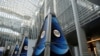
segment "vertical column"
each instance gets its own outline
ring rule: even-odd
[[[47,0],[44,0],[44,19],[46,17],[47,13]]]
[[[44,0],[44,19],[46,15],[47,16],[49,8],[50,8],[50,13],[54,13],[54,1],[56,0]]]
[[[56,8],[56,0],[53,0],[54,10],[55,15],[57,13]]]
[[[96,45],[97,51],[97,55],[100,56],[100,41],[96,41]]]
[[[74,46],[74,52],[75,56],[79,56],[79,51],[78,46]]]
[[[21,39],[23,40],[22,41],[19,49],[18,56],[20,56],[20,55],[22,48],[25,37]]]
[[[54,13],[54,0],[50,0],[50,4],[51,10],[50,8],[50,13]]]
[[[49,14],[48,17],[48,23],[46,24],[48,24],[47,28],[48,26],[47,30],[46,34],[47,32],[46,37],[46,45],[45,52],[44,56],[50,56],[50,48],[51,36],[51,14]]]
[[[48,14],[48,24],[47,22],[48,26],[47,25],[48,29],[47,27],[46,40],[46,46],[44,54],[44,56],[50,56],[50,48],[51,36],[51,19],[52,17],[50,13],[53,13],[54,12],[53,5],[53,0],[49,0],[50,2],[51,3],[47,4],[48,0],[45,0],[45,9],[44,14],[45,12],[44,16],[45,14],[44,19],[46,15],[47,16]],[[48,9],[47,7],[48,4]]]
[[[79,48],[80,56],[89,56],[87,44],[86,41],[87,43],[85,33],[83,29],[81,27],[79,21],[78,13],[77,9],[76,0],[71,0],[72,6],[74,17],[75,24],[76,28],[77,35]]]

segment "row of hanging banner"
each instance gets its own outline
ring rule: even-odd
[[[0,56],[27,56],[27,53],[28,49],[27,51],[28,47],[28,37],[24,37],[22,44],[22,46],[21,50],[18,44],[19,43],[16,43],[13,50],[11,52],[11,47],[9,46],[7,46],[7,50],[5,47],[0,47]],[[20,51],[20,52],[19,53],[19,51]]]
[[[48,51],[51,53],[47,55],[46,56],[72,56],[70,51],[69,46],[65,38],[60,26],[57,19],[55,15],[51,14],[50,15],[51,15],[51,19],[47,17],[49,16],[49,15],[46,17],[44,21],[44,23],[42,27],[41,31],[36,44],[34,49],[33,50],[32,56],[45,56],[44,54]],[[10,56],[29,56],[27,55],[28,49],[28,37],[25,37],[24,41],[23,42],[22,48],[19,54],[19,51],[20,49],[18,45],[16,44],[15,48],[12,55]],[[50,31],[46,31],[48,30],[48,24],[49,26],[48,20],[50,19],[51,20],[50,25],[51,23],[51,27],[50,36],[51,34],[50,38],[51,38],[49,43],[50,51],[49,50],[45,50],[46,48],[46,44],[47,40],[46,42],[47,39],[45,38],[49,38],[45,35],[49,35],[46,33]]]

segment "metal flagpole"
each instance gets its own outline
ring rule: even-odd
[[[18,40],[14,46],[14,48],[11,53],[11,56],[13,56],[13,54],[17,44],[18,44]]]
[[[46,45],[45,43],[46,47],[45,45],[46,48],[45,49],[44,56],[50,56],[50,48],[51,36],[51,18],[50,9],[49,7],[48,15],[48,19],[47,17],[48,22],[47,25],[48,23],[47,28],[48,26],[47,30],[46,34],[47,32],[46,37]]]
[[[20,55],[23,45],[25,38],[25,36],[22,41],[21,46],[20,45],[18,56],[20,56]]]
[[[80,56],[89,56],[88,49],[86,41],[86,36],[84,31],[81,27],[79,21],[79,19],[77,7],[77,1],[75,0],[71,0],[73,12],[74,16],[74,20],[75,22],[77,35],[79,47]]]
[[[47,0],[44,0],[44,19],[46,17],[47,13]]]

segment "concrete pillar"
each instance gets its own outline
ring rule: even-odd
[[[97,55],[100,56],[100,41],[96,41],[96,43]]]
[[[75,46],[74,49],[74,54],[75,56],[79,56],[79,50],[78,46]]]
[[[74,17],[75,24],[76,28],[77,36],[79,48],[80,56],[90,56],[88,52],[88,48],[86,38],[85,32],[84,31],[81,27],[79,21],[79,19],[77,7],[77,1],[75,0],[71,0],[72,6]]]

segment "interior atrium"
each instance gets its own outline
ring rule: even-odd
[[[100,56],[100,17],[100,1],[98,0],[0,0],[0,56]]]

